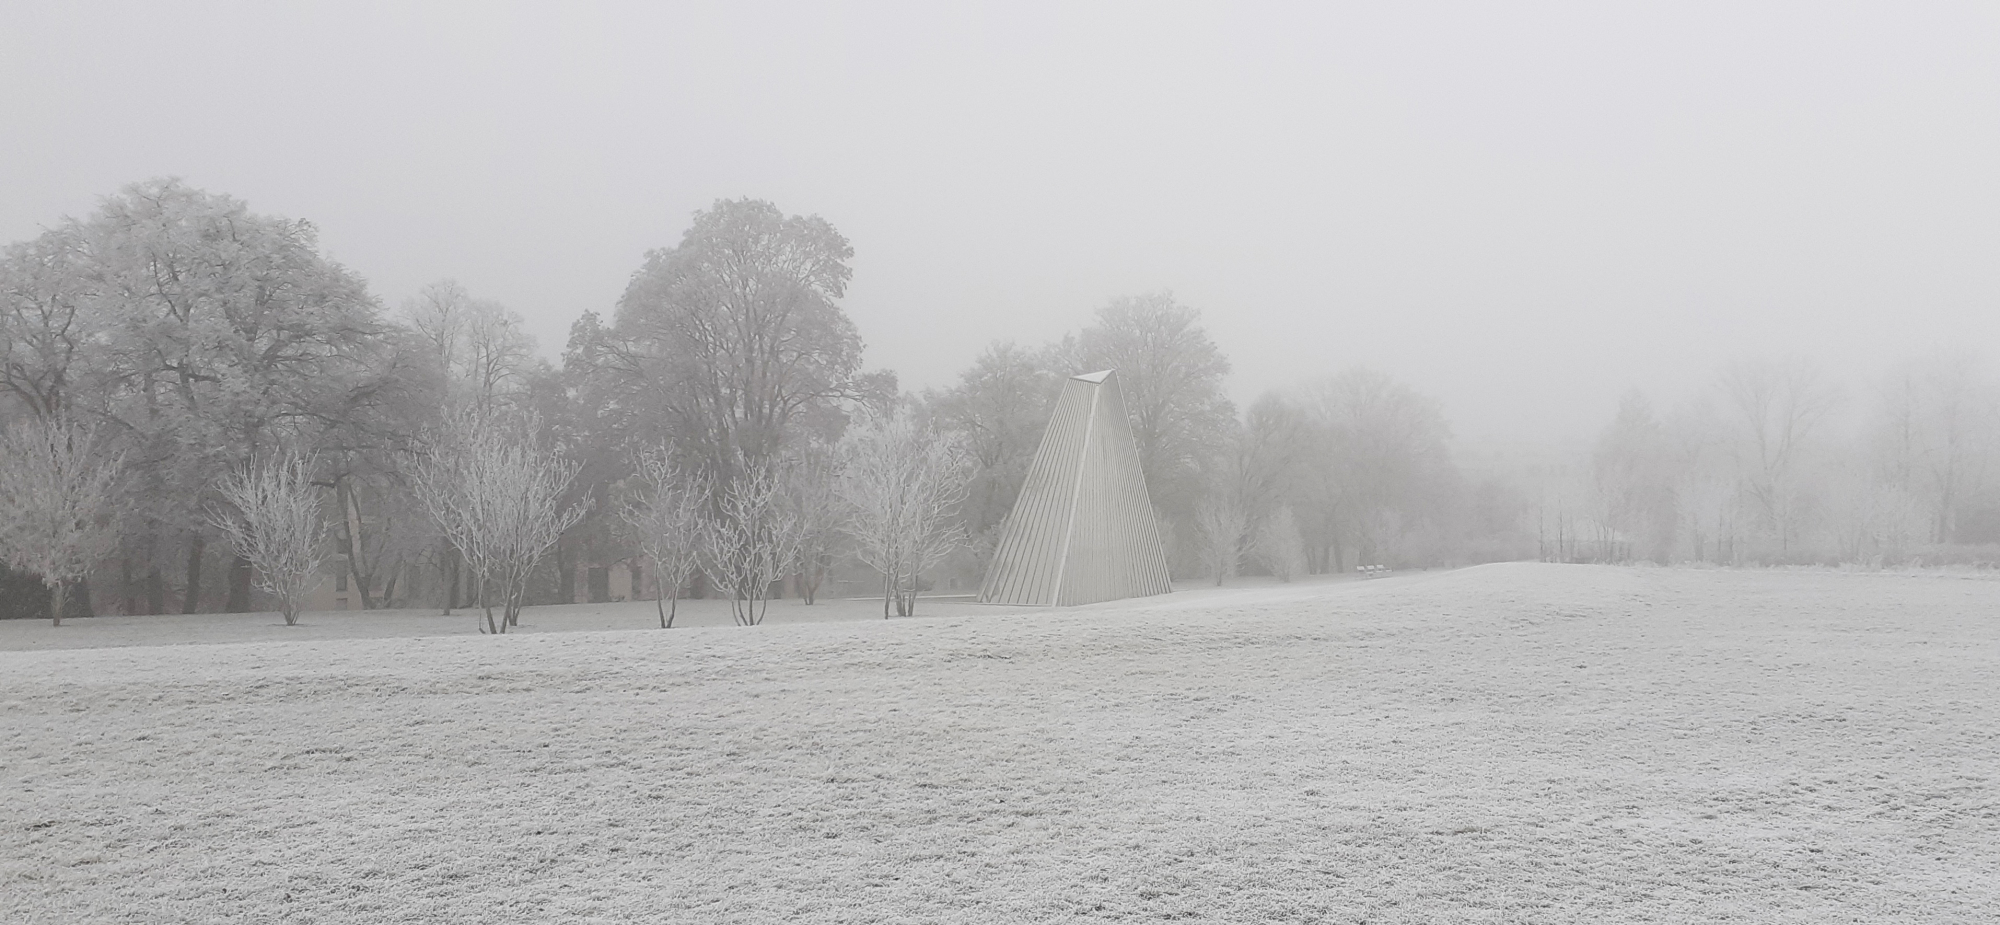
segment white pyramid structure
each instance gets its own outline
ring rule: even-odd
[[[982,584],[979,600],[990,603],[1061,606],[1167,593],[1171,588],[1161,535],[1147,491],[1121,388],[1113,370],[1108,370],[1067,379]]]

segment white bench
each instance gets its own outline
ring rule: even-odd
[[[1385,576],[1392,571],[1386,566],[1377,564],[1375,565],[1362,565],[1357,567],[1357,572],[1364,578],[1373,578]]]

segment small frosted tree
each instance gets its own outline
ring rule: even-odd
[[[1256,558],[1274,577],[1289,583],[1306,570],[1303,540],[1290,506],[1281,506],[1265,517],[1258,527],[1253,547]]]
[[[1196,508],[1196,526],[1200,533],[1203,547],[1217,586],[1224,584],[1225,579],[1236,576],[1249,531],[1248,517],[1239,499],[1227,492],[1217,492]]]
[[[676,615],[679,592],[699,568],[705,513],[710,505],[710,489],[707,478],[678,467],[670,459],[663,447],[642,454],[637,463],[641,498],[625,508],[623,518],[634,530],[641,553],[653,562],[656,578],[656,602],[661,628],[671,628]]]
[[[224,480],[218,490],[232,510],[211,509],[208,521],[256,571],[259,586],[278,599],[286,626],[296,625],[302,608],[324,564],[323,543],[327,525],[322,514],[320,492],[311,480],[316,461],[309,455],[288,453],[274,459],[252,463]]]
[[[114,488],[122,467],[123,455],[104,451],[93,428],[59,417],[51,420],[28,419],[0,433],[0,556],[10,567],[37,576],[51,589],[50,612],[53,625],[60,626],[67,589],[87,576],[93,564],[106,553],[116,538],[113,522]]]
[[[955,440],[919,423],[906,411],[851,434],[844,447],[845,469],[838,485],[851,510],[847,528],[861,560],[883,574],[885,620],[893,608],[897,616],[913,616],[922,573],[965,542],[965,533],[956,511],[966,495],[970,475],[966,455]]]
[[[713,586],[730,594],[736,624],[748,626],[760,625],[767,613],[771,585],[794,568],[798,545],[798,518],[785,502],[781,473],[770,463],[756,462],[743,465],[736,476],[720,491],[702,531],[700,567]]]
[[[579,468],[536,438],[537,422],[533,416],[510,416],[473,409],[452,416],[413,470],[412,487],[429,516],[473,573],[485,621],[482,631],[498,635],[517,625],[530,572],[565,532],[585,516],[585,502],[564,506],[561,502]],[[496,623],[492,610],[497,599],[503,615]]]

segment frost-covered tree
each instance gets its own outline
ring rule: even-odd
[[[417,497],[442,535],[453,545],[473,574],[485,620],[483,631],[497,634],[517,625],[530,573],[543,556],[586,512],[584,501],[565,506],[562,501],[578,467],[539,439],[537,421],[529,415],[483,415],[473,408],[452,416],[414,468],[412,482]],[[496,598],[503,611],[497,623],[492,613]]]
[[[837,432],[840,402],[883,391],[887,382],[861,373],[862,341],[839,303],[851,274],[852,246],[831,224],[816,216],[787,216],[767,201],[722,200],[698,214],[678,245],[650,252],[620,300],[603,360],[617,370],[632,407],[647,409],[649,427],[684,450],[726,490],[739,468],[779,458],[794,428],[804,425]]]
[[[526,333],[520,316],[499,303],[475,298],[456,280],[445,280],[425,286],[402,306],[401,315],[448,380],[450,397],[457,407],[470,407],[486,415],[519,403],[537,366],[533,339]]]
[[[983,571],[997,543],[1001,526],[1016,502],[1049,421],[1051,410],[1067,376],[1091,370],[1057,369],[1072,361],[1048,349],[1027,349],[1008,341],[990,345],[950,388],[926,397],[926,410],[939,429],[954,436],[967,451],[973,472],[962,514],[971,542],[977,547],[976,571]]]
[[[940,562],[966,538],[963,525],[956,515],[956,507],[965,499],[970,473],[965,454],[955,440],[920,422],[907,410],[850,433],[843,447],[844,467],[839,490],[851,509],[848,530],[861,560],[881,573],[884,580],[884,615],[913,616],[922,573]]]
[[[0,434],[0,558],[12,568],[37,576],[51,589],[51,620],[59,627],[68,588],[86,577],[94,564],[109,550],[116,537],[113,520],[116,485],[122,468],[123,454],[105,449],[94,428],[60,417],[47,420],[32,418],[16,422]]]
[[[92,287],[84,236],[77,223],[68,222],[29,241],[13,244],[0,254],[0,399],[12,398],[29,414],[46,419],[63,412],[79,388],[72,376],[90,363],[92,345],[101,339],[103,319],[93,313]]]
[[[1109,368],[1117,369],[1146,485],[1156,505],[1174,522],[1188,523],[1205,490],[1204,473],[1216,449],[1223,445],[1235,420],[1235,409],[1222,388],[1231,364],[1200,323],[1200,313],[1164,292],[1115,299],[1100,309],[1091,325],[1056,351],[1071,356],[1069,375]]]
[[[243,202],[168,179],[126,186],[79,226],[86,281],[93,294],[100,341],[91,349],[102,370],[92,405],[110,418],[132,461],[131,571],[146,575],[156,600],[162,584],[158,571],[178,543],[185,556],[183,611],[196,612],[205,600],[206,494],[218,472],[228,472],[279,445],[316,446],[321,434],[382,395],[376,348],[387,330],[362,279],[322,254],[311,222],[253,214]],[[238,567],[228,591],[230,609],[248,609],[249,571]]]
[[[1835,406],[1839,394],[1808,361],[1797,359],[1782,361],[1747,359],[1725,366],[1717,382],[1734,431],[1732,446],[1737,458],[1742,485],[1757,523],[1776,541],[1780,555],[1789,552],[1799,530],[1800,480],[1813,440]]]
[[[1253,552],[1258,561],[1275,577],[1285,582],[1290,582],[1306,571],[1303,543],[1294,515],[1289,507],[1281,506],[1264,516],[1258,525],[1253,545]]]
[[[229,509],[213,509],[209,521],[226,539],[238,555],[252,563],[259,585],[278,599],[286,625],[297,625],[301,610],[325,563],[324,546],[327,525],[322,513],[320,490],[312,480],[317,460],[306,454],[288,453],[273,459],[254,462],[222,481],[218,490]]]
[[[1894,366],[1881,385],[1873,435],[1881,477],[1901,494],[1925,507],[1930,523],[1928,540],[1936,544],[1955,541],[1957,512],[1962,504],[1988,487],[1988,471],[1994,458],[2000,455],[2000,392],[1981,372],[1977,358],[1964,352],[1917,359]]]
[[[849,512],[838,491],[842,463],[838,454],[829,448],[814,445],[797,454],[783,468],[784,502],[791,512],[796,532],[796,581],[803,604],[812,605],[844,537],[844,528]]]
[[[710,487],[706,478],[675,465],[665,448],[656,448],[641,455],[636,464],[640,497],[625,508],[622,517],[635,533],[639,550],[653,564],[656,580],[656,604],[662,629],[671,627],[676,616],[679,593],[699,568],[705,519],[710,506]]]
[[[1449,428],[1436,402],[1384,373],[1357,367],[1309,384],[1296,397],[1314,432],[1312,448],[1303,467],[1305,489],[1295,507],[1309,540],[1331,572],[1350,564],[1381,563],[1413,525],[1436,515],[1439,502],[1449,496],[1456,474],[1448,448]]]
[[[799,537],[797,516],[785,502],[783,477],[774,463],[768,461],[739,463],[737,475],[721,488],[703,530],[700,567],[713,586],[731,595],[733,617],[738,625],[760,626],[767,612],[772,584],[795,568]]]
[[[1667,432],[1642,394],[1631,390],[1622,399],[1614,421],[1600,434],[1593,456],[1593,483],[1602,527],[1627,538],[1632,544],[1626,555],[1662,562],[1671,561],[1680,519],[1676,501],[1673,456]]]
[[[1195,523],[1207,567],[1218,587],[1238,573],[1244,548],[1249,539],[1250,521],[1240,495],[1225,488],[1213,492],[1196,507]]]

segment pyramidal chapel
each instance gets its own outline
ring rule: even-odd
[[[1063,606],[1166,593],[1171,590],[1164,548],[1147,489],[1116,371],[1108,370],[1067,379],[1016,503],[1007,520],[978,597],[986,603]]]

